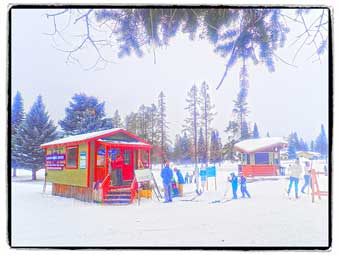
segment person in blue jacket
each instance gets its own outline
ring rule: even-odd
[[[161,171],[161,177],[163,181],[164,192],[165,202],[166,203],[172,202],[171,188],[173,175],[172,169],[168,166],[170,165],[169,161],[166,161],[165,166]]]
[[[231,173],[231,177],[228,178],[228,181],[231,182],[233,194],[233,199],[237,199],[237,192],[238,184],[238,180],[237,176],[233,173]]]
[[[174,170],[177,176],[178,188],[180,198],[181,197],[183,197],[183,185],[185,182],[182,174],[180,170],[181,169],[177,169],[175,166]]]
[[[246,178],[243,176],[241,176],[240,181],[240,185],[242,196],[242,198],[245,198],[245,193],[248,197],[249,198],[251,197],[248,191],[247,190],[246,184],[247,182]]]

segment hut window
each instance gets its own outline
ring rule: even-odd
[[[130,161],[131,159],[130,154],[130,150],[124,150],[124,165],[130,165]]]
[[[269,154],[267,153],[255,153],[255,164],[263,164],[268,165],[269,163]]]
[[[105,155],[106,151],[104,146],[100,146],[99,148],[98,146],[97,153],[97,158],[96,163],[97,161],[97,167],[104,167],[105,165]]]
[[[71,147],[67,147],[66,150],[66,168],[77,168],[78,166],[78,146],[73,146]]]

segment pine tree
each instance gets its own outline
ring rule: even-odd
[[[221,161],[222,146],[221,139],[220,140],[219,134],[217,130],[213,130],[211,134],[211,139],[210,156],[210,161],[216,164],[216,163]]]
[[[167,150],[167,145],[169,141],[168,135],[167,133],[168,127],[168,123],[166,120],[166,107],[165,96],[163,92],[164,91],[161,91],[158,97],[158,101],[159,119],[160,139],[160,143],[162,163],[163,165],[164,161],[164,160],[168,159]]]
[[[20,92],[18,91],[15,96],[14,99],[11,112],[11,166],[13,169],[13,177],[17,176],[16,175],[16,169],[21,166],[19,164],[22,152],[17,148],[21,147],[18,144],[17,135],[20,127],[24,120],[25,115],[24,111],[23,100]]]
[[[180,144],[181,148],[180,150],[182,154],[181,159],[181,163],[183,163],[187,164],[191,162],[191,150],[192,144],[190,139],[187,134],[187,132],[184,132],[183,137],[182,135]]]
[[[44,167],[45,158],[44,149],[39,148],[41,144],[46,143],[55,139],[56,137],[56,127],[50,119],[48,114],[43,103],[41,95],[40,97],[39,95],[36,101],[31,108],[26,117],[24,122],[20,127],[18,134],[18,139],[21,146],[21,151],[22,151],[20,163],[23,167],[32,171],[32,180],[36,180],[36,171]]]
[[[116,110],[112,119],[112,127],[115,128],[123,128],[123,124],[118,110]]]
[[[131,112],[130,114],[126,115],[125,120],[125,129],[130,132],[137,135],[138,131],[137,125],[138,127],[137,120],[137,113]]]
[[[198,147],[198,162],[202,164],[202,163],[206,163],[206,158],[205,143],[203,134],[203,130],[201,127],[199,130]]]
[[[250,138],[250,134],[247,122],[245,121],[242,122],[241,131],[241,140],[245,140]]]
[[[315,144],[313,140],[312,140],[310,144],[310,151],[314,152],[315,150]]]
[[[187,95],[187,100],[186,98],[187,105],[186,110],[188,110],[188,116],[185,120],[184,129],[188,134],[192,142],[193,147],[192,158],[195,164],[195,171],[197,168],[198,159],[197,148],[197,139],[198,135],[197,135],[199,115],[198,102],[198,90],[196,85],[194,84],[191,88]]]
[[[321,126],[321,130],[319,135],[316,140],[315,145],[315,147],[316,151],[320,153],[323,158],[328,158],[328,140],[325,131],[323,123]]]
[[[295,159],[296,157],[296,151],[297,141],[298,143],[297,138],[297,134],[295,133],[293,133],[289,135],[288,142],[288,159]]]
[[[104,102],[99,103],[97,98],[90,96],[85,95],[87,94],[82,93],[76,94],[72,97],[72,100],[69,105],[65,110],[66,114],[65,118],[58,122],[65,133],[65,135],[73,135],[80,134],[102,130],[112,127],[112,121],[109,119],[105,119]]]
[[[255,139],[260,137],[259,134],[258,128],[256,123],[254,123],[253,134],[253,138]]]
[[[267,131],[266,136],[266,137],[270,137],[269,131]]]
[[[205,82],[203,82],[200,88],[199,102],[201,115],[200,116],[200,125],[203,126],[204,130],[204,148],[205,156],[203,157],[205,161],[203,163],[207,164],[207,161],[209,157],[209,138],[211,131],[211,123],[215,114],[213,110],[215,106],[211,103],[211,101],[209,93],[209,85]]]

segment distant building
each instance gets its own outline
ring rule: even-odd
[[[297,151],[296,154],[298,157],[302,157],[310,160],[315,159],[319,159],[321,156],[321,154],[317,152],[307,151]]]
[[[239,173],[245,176],[270,176],[279,175],[280,171],[280,150],[287,147],[288,143],[284,139],[280,137],[264,137],[266,138],[251,139],[245,140],[235,144],[234,147],[240,154],[241,164],[239,167]]]

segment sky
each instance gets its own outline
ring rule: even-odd
[[[140,105],[156,103],[159,94],[162,90],[166,96],[169,133],[171,138],[182,131],[183,120],[187,115],[185,109],[187,92],[194,83],[198,85],[205,81],[209,84],[211,97],[217,113],[211,126],[218,129],[225,144],[225,129],[232,116],[233,100],[235,100],[239,89],[239,65],[233,66],[220,89],[215,89],[224,71],[226,60],[214,53],[212,45],[204,40],[190,41],[187,35],[178,35],[166,49],[156,49],[156,64],[152,51],[141,58],[133,56],[117,59],[103,70],[97,71],[84,71],[78,64],[66,64],[66,54],[55,49],[52,38],[44,34],[52,31],[53,25],[44,14],[54,10],[13,10],[12,23],[11,57],[12,71],[11,77],[12,85],[12,98],[18,90],[23,96],[26,113],[40,94],[52,119],[56,123],[65,117],[65,109],[74,94],[83,92],[105,102],[105,109],[108,116],[112,116],[117,108],[123,117],[132,111],[137,111]],[[295,62],[297,69],[280,61],[276,61],[276,71],[270,74],[264,65],[249,66],[249,74],[250,86],[247,100],[250,112],[248,119],[252,124],[256,121],[261,137],[269,132],[271,136],[285,136],[294,131],[308,142],[319,134],[321,123],[328,129],[328,57],[325,53],[321,58],[321,63],[306,59],[316,51],[311,47],[306,47],[300,53]],[[298,47],[288,45],[294,40],[301,30],[299,26],[293,26],[288,37],[286,47],[277,51],[277,55],[288,61],[292,59]]]

